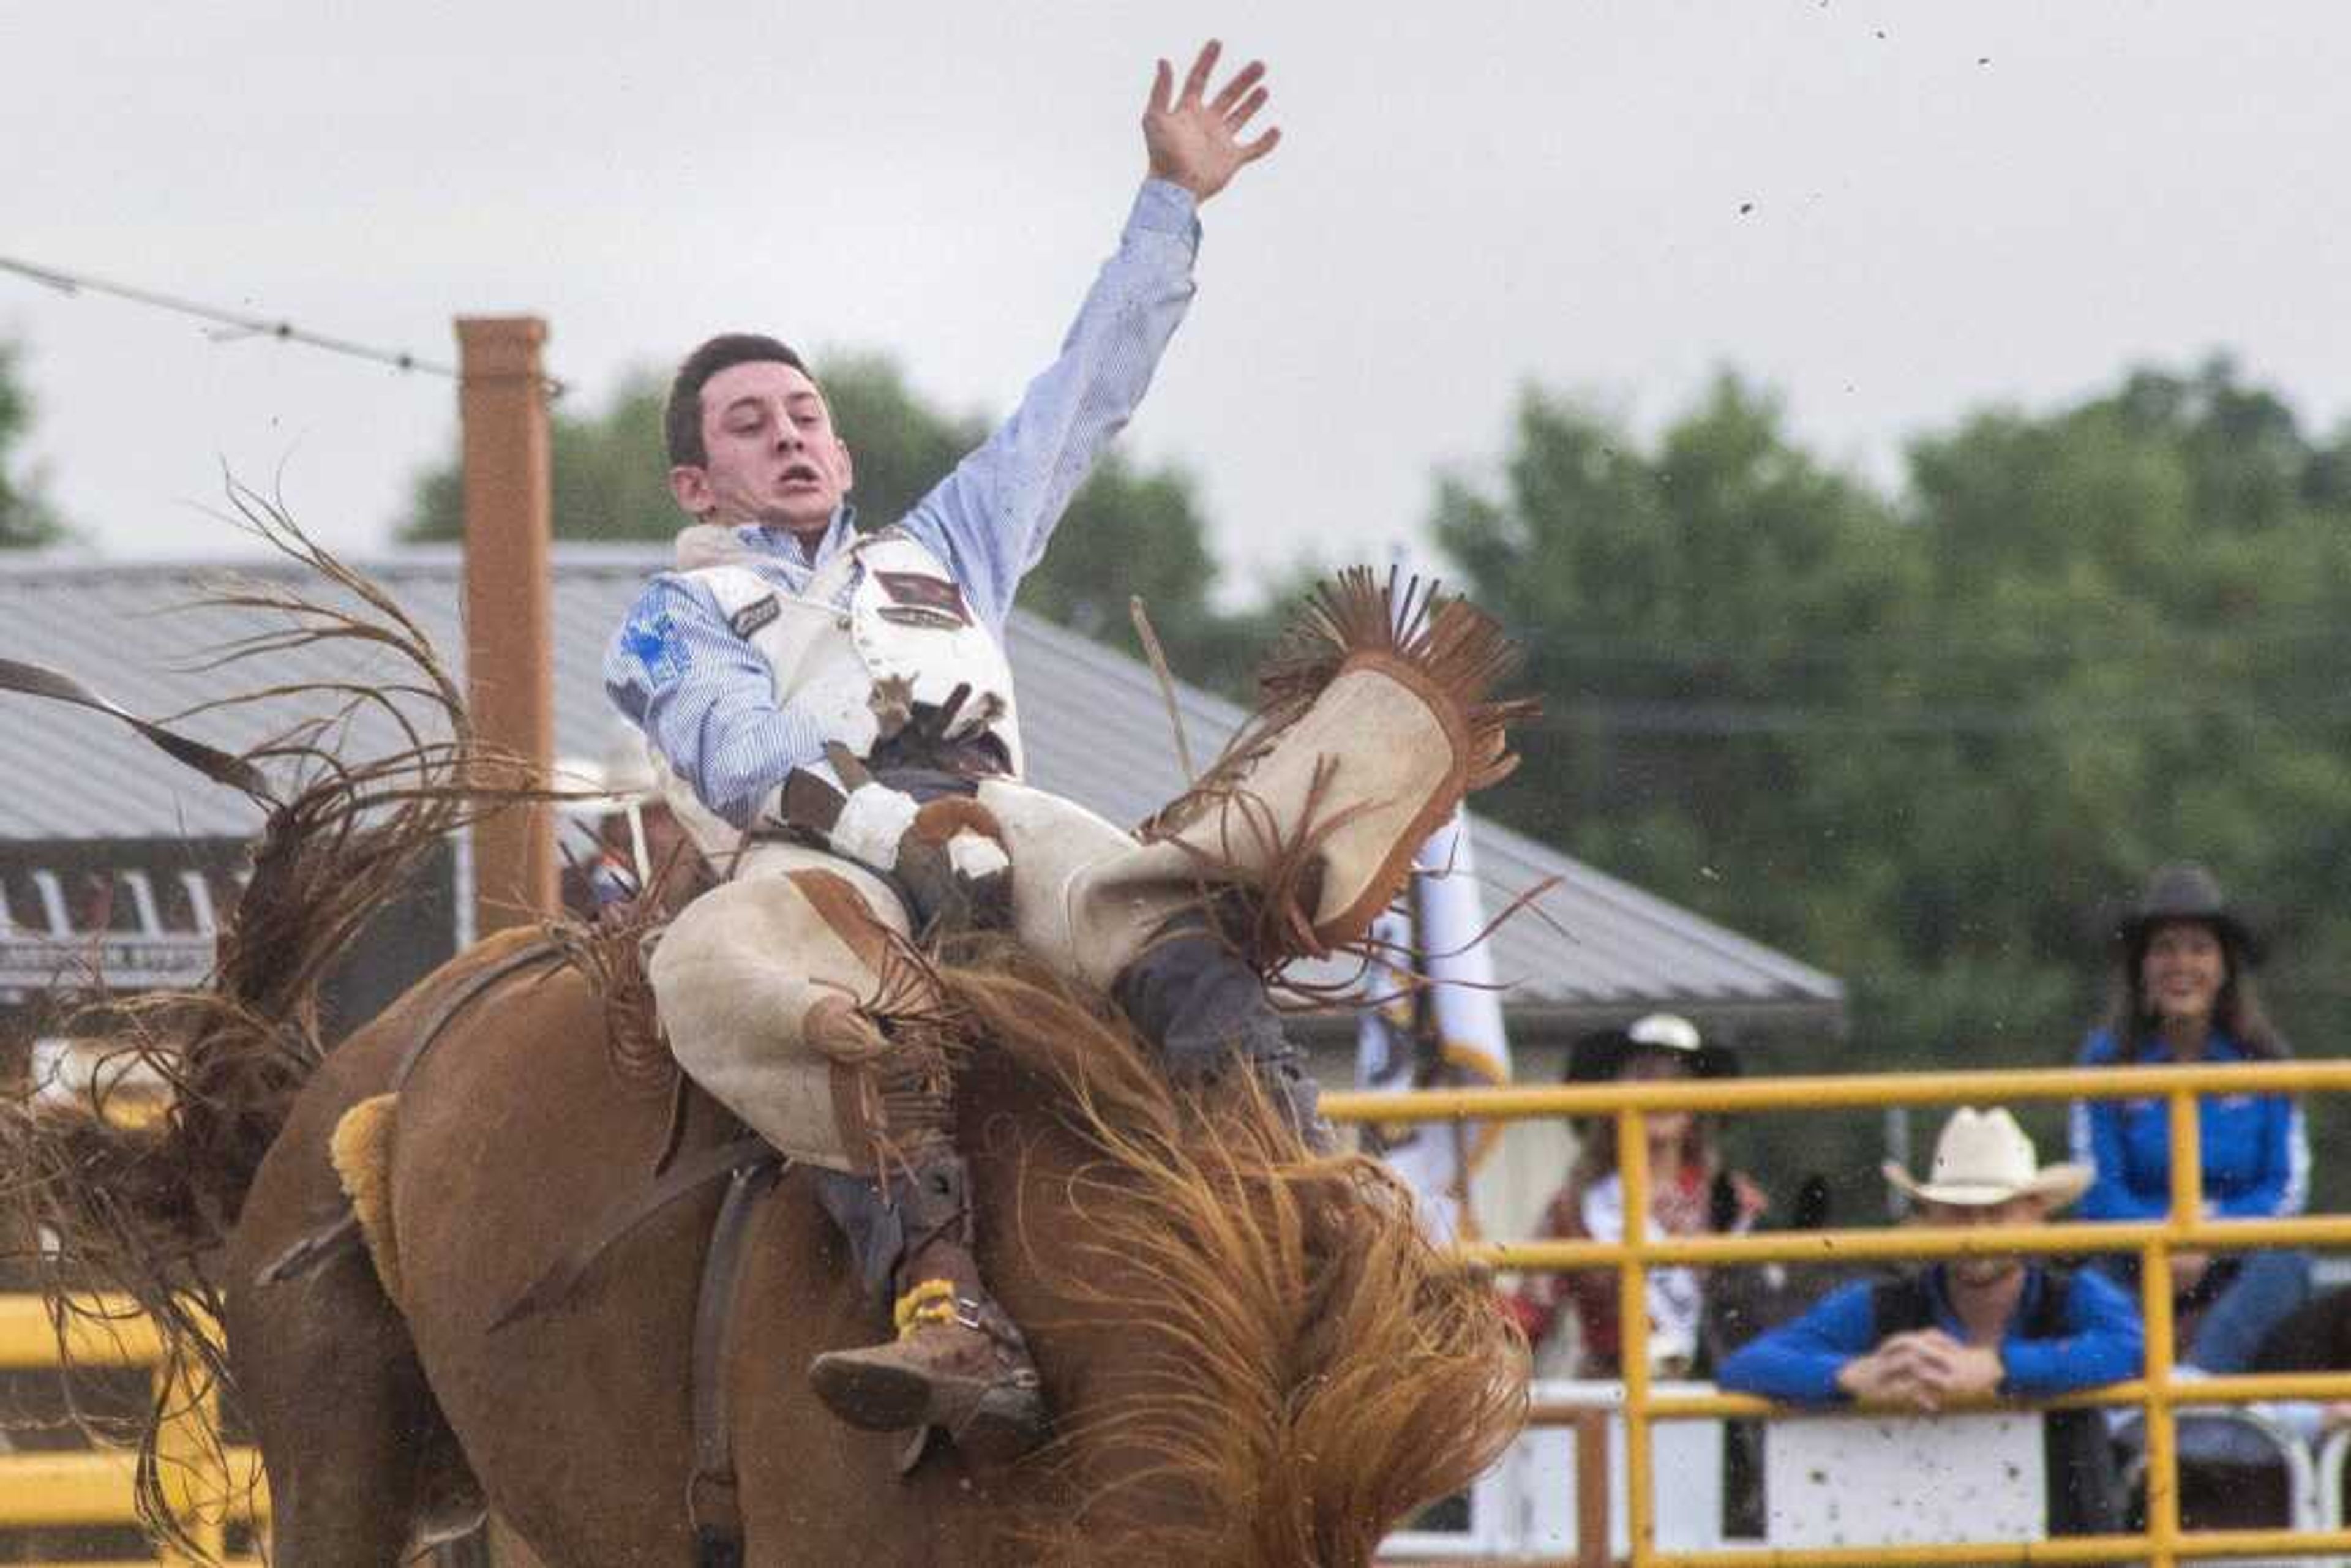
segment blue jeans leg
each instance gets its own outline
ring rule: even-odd
[[[2311,1262],[2306,1253],[2270,1249],[2245,1254],[2236,1278],[2203,1314],[2187,1360],[2216,1375],[2249,1371],[2262,1339],[2275,1324],[2307,1300],[2311,1291]]]

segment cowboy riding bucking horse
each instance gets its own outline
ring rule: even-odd
[[[1001,637],[1018,587],[1090,469],[1134,410],[1192,296],[1198,207],[1277,144],[1279,131],[1247,132],[1268,99],[1261,63],[1217,84],[1213,41],[1179,82],[1162,60],[1142,120],[1149,173],[1058,355],[993,434],[892,526],[860,532],[850,504],[853,461],[809,365],[779,340],[738,332],[705,341],[678,369],[664,420],[671,493],[694,521],[610,643],[603,670],[611,697],[643,732],[669,800],[724,880],[671,920],[648,961],[663,1025],[684,1071],[780,1152],[823,1171],[822,1199],[865,1280],[894,1299],[895,1338],[816,1357],[810,1376],[825,1406],[855,1427],[950,1439],[977,1458],[1011,1458],[1043,1439],[1049,1416],[1022,1332],[993,1300],[975,1263],[967,1173],[955,1137],[950,1040],[928,1006],[918,945],[941,936],[999,929],[1051,968],[1109,996],[1180,1082],[1247,1065],[1311,1145],[1328,1143],[1311,1085],[1268,996],[1264,977],[1284,961],[1357,942],[1409,869],[1411,853],[1464,795],[1509,766],[1500,727],[1514,708],[1480,700],[1508,656],[1498,634],[1469,608],[1352,574],[1325,593],[1270,667],[1260,716],[1186,795],[1134,832],[1024,782],[1017,701]]]

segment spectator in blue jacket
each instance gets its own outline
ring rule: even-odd
[[[1904,1278],[1852,1283],[1830,1294],[1803,1315],[1760,1336],[1726,1358],[1717,1372],[1720,1387],[1791,1402],[1832,1403],[1858,1399],[1936,1410],[1951,1400],[1997,1395],[2040,1399],[2137,1376],[2142,1368],[2143,1331],[2134,1304],[2115,1284],[2095,1271],[2065,1270],[2011,1255],[1958,1257]],[[2034,1225],[2081,1195],[2092,1178],[2086,1167],[2071,1163],[2041,1168],[2031,1140],[2006,1109],[1961,1108],[1941,1132],[1927,1182],[1889,1161],[1887,1180],[1917,1202],[1919,1218],[1933,1225]],[[2055,1533],[2101,1533],[2119,1524],[2119,1495],[2103,1414],[2090,1409],[2050,1413],[2046,1418],[2049,1528]]]
[[[2248,1061],[2284,1058],[2289,1049],[2260,1008],[2251,971],[2260,957],[2259,939],[2204,867],[2187,862],[2161,868],[2116,928],[2121,967],[2110,1020],[2089,1036],[2081,1058],[2085,1065]],[[2310,1154],[2301,1108],[2292,1097],[2276,1094],[2207,1094],[2198,1100],[2203,1208],[2207,1218],[2262,1218],[2298,1214],[2307,1206]],[[2220,1256],[2175,1251],[2172,1261],[2179,1322],[2194,1324],[2182,1359],[2215,1375],[2247,1371],[2264,1335],[2310,1294],[2310,1260],[2299,1251],[2259,1251]],[[2161,1220],[2170,1210],[2169,1112],[2165,1099],[2076,1101],[2071,1114],[2072,1155],[2095,1172],[2081,1212],[2087,1219]],[[2127,1282],[2137,1278],[2137,1256],[2112,1260],[2110,1267]]]

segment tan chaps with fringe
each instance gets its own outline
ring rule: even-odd
[[[1005,779],[983,779],[977,799],[998,819],[1012,866],[1014,932],[1027,948],[1066,977],[1106,992],[1153,938],[1220,885],[1259,888],[1300,906],[1280,911],[1280,951],[1253,955],[1260,964],[1323,952],[1363,935],[1408,873],[1411,854],[1462,798],[1471,768],[1467,735],[1455,712],[1405,672],[1372,661],[1345,671],[1229,785],[1187,799],[1174,825],[1148,842],[1071,801]],[[891,954],[911,933],[908,913],[884,881],[855,864],[806,846],[768,842],[744,852],[732,881],[690,903],[661,936],[649,967],[664,1025],[678,1062],[691,1077],[787,1155],[841,1171],[870,1167],[859,1066],[889,1049],[875,1021],[930,998],[903,989],[922,980]]]

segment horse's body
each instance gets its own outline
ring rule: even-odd
[[[1195,1229],[1229,1221],[1230,1258],[1193,1257],[1191,1280],[1161,1278],[1171,1259],[1132,1249],[1136,1226],[1185,1230],[1163,1195],[1132,1207],[1140,1168],[1109,1168],[1102,1146],[1040,1108],[1067,1099],[1052,1068],[980,1051],[964,1073],[959,1106],[974,1166],[985,1263],[1003,1300],[1028,1329],[1067,1442],[1009,1472],[977,1475],[945,1447],[901,1479],[896,1439],[841,1427],[808,1392],[803,1369],[818,1351],[872,1341],[884,1323],[802,1176],[789,1174],[759,1207],[747,1239],[725,1382],[750,1563],[1023,1563],[1119,1542],[1210,1550],[1208,1561],[1270,1563],[1361,1558],[1401,1508],[1463,1479],[1507,1429],[1516,1364],[1498,1324],[1480,1329],[1468,1283],[1431,1272],[1389,1190],[1353,1162],[1328,1162],[1270,1210],[1237,1185],[1265,1107],[1241,1103],[1238,1163],[1211,1156],[1210,1188],[1175,1197]],[[353,1249],[291,1280],[260,1282],[267,1264],[342,1207],[326,1142],[346,1109],[385,1090],[414,1038],[470,977],[528,938],[505,938],[461,957],[327,1059],[259,1170],[229,1249],[227,1333],[234,1378],[269,1467],[280,1560],[294,1564],[394,1563],[421,1518],[470,1469],[493,1508],[552,1563],[692,1563],[690,1356],[696,1288],[720,1190],[681,1200],[611,1249],[567,1302],[500,1329],[489,1325],[651,1176],[671,1099],[619,1081],[605,1054],[602,1003],[579,971],[559,966],[502,981],[454,1016],[399,1100],[390,1168],[402,1302],[389,1301],[367,1256]],[[737,1131],[698,1097],[684,1134],[690,1150]],[[1130,1063],[1107,1064],[1102,1099],[1114,1103],[1142,1081]],[[1262,1379],[1255,1396],[1217,1397],[1234,1378]],[[1298,1407],[1322,1386],[1321,1436]],[[1353,1421],[1332,1403],[1353,1388],[1365,1402]],[[1265,1475],[1259,1466],[1320,1466],[1322,1474]]]
[[[438,1011],[465,977],[513,945],[498,942],[460,960],[331,1056],[260,1170],[230,1251],[228,1331],[233,1365],[269,1464],[280,1553],[292,1563],[393,1562],[431,1482],[399,1454],[432,1417],[413,1407],[423,1385],[500,1512],[550,1562],[570,1564],[691,1562],[689,1356],[697,1279],[722,1186],[681,1200],[619,1245],[570,1302],[493,1333],[487,1327],[559,1253],[650,1178],[669,1099],[623,1090],[604,1060],[601,1003],[573,970],[508,979],[454,1019],[399,1103],[392,1164],[394,1230],[412,1316],[388,1301],[366,1254],[349,1250],[311,1275],[271,1285],[256,1282],[270,1260],[342,1204],[326,1139],[349,1106],[385,1090],[416,1026]],[[838,1429],[800,1388],[798,1369],[816,1349],[872,1336],[872,1314],[847,1276],[841,1244],[794,1179],[763,1203],[747,1249],[729,1384],[745,1421],[737,1447],[747,1521],[766,1562],[961,1562],[930,1548],[932,1521],[950,1466],[897,1483],[886,1439]],[[688,1134],[698,1145],[722,1130],[702,1114]],[[839,1500],[862,1493],[873,1506],[844,1509]]]

